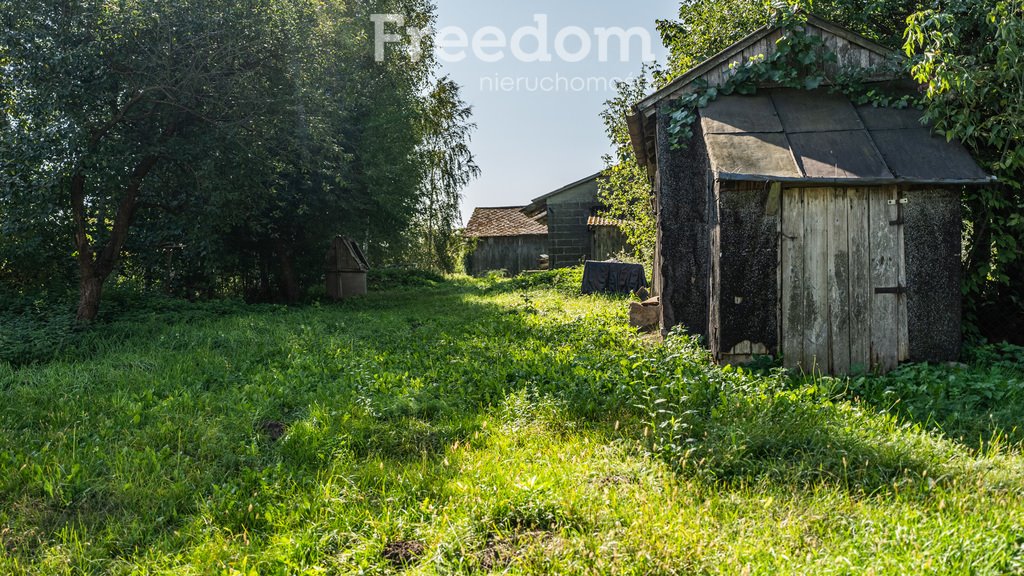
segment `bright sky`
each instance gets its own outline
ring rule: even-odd
[[[475,132],[472,147],[483,175],[464,192],[463,217],[467,221],[474,207],[524,205],[536,197],[599,171],[609,147],[599,115],[605,101],[614,95],[614,79],[637,75],[645,58],[653,55],[663,63],[666,52],[655,29],[655,20],[675,17],[680,0],[645,0],[638,2],[611,0],[438,0],[439,30],[455,26],[466,33],[450,32],[438,40],[448,43],[443,70],[463,86],[463,98],[474,107]],[[612,29],[617,27],[631,33],[626,61],[622,61],[621,41]],[[538,17],[546,22],[547,34],[538,34]],[[649,52],[644,49],[642,35],[650,37]],[[546,51],[537,39],[547,37]],[[602,44],[607,47],[605,59],[600,56]],[[535,61],[547,54],[551,61]],[[632,27],[646,29],[643,35]]]

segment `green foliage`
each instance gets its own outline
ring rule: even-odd
[[[66,301],[53,302],[41,298],[35,299],[13,295],[0,296],[0,363],[6,362],[14,367],[48,361],[75,341],[77,329],[75,324],[73,307]]]
[[[582,266],[560,268],[552,270],[524,273],[508,280],[494,279],[489,280],[493,283],[493,289],[499,291],[521,291],[542,288],[552,288],[567,296],[580,295],[582,286],[583,270]]]
[[[941,431],[947,436],[978,447],[1008,439],[1018,443],[1024,433],[1019,424],[1024,420],[1024,348],[1005,344],[980,347],[971,351],[972,364],[947,367],[912,365],[903,367],[883,377],[861,377],[851,381],[848,393],[860,397],[878,407]]]
[[[481,173],[469,148],[471,133],[476,126],[470,122],[472,109],[461,100],[458,85],[446,77],[439,80],[425,102],[420,128],[422,135],[420,158],[425,174],[422,180],[422,198],[410,241],[419,248],[408,251],[407,257],[421,267],[428,267],[443,273],[452,274],[463,260],[463,240],[457,229],[461,227],[461,214],[460,209],[461,191]]]
[[[937,8],[920,12],[908,19],[905,50],[914,58],[912,76],[926,88],[926,117],[939,135],[964,143],[984,168],[999,179],[991,186],[967,189],[964,196],[966,232],[964,291],[967,299],[966,316],[977,338],[984,330],[990,337],[1019,339],[1018,326],[1024,315],[1024,260],[1020,257],[1024,226],[1024,70],[1020,65],[1024,45],[1024,6],[1019,0],[989,3],[954,1]]]
[[[444,277],[434,272],[416,269],[384,268],[370,270],[367,275],[367,285],[369,290],[374,291],[390,290],[410,288],[429,288],[436,287],[444,282]]]
[[[425,0],[375,0],[365,2],[266,0],[243,6],[233,2],[135,2],[130,10],[108,0],[95,0],[64,6],[42,1],[0,2],[6,33],[0,43],[0,127],[0,153],[6,158],[0,173],[0,282],[24,290],[37,289],[48,280],[59,285],[73,281],[76,258],[83,287],[82,319],[96,315],[96,300],[87,303],[86,281],[100,287],[110,277],[190,298],[230,295],[256,300],[298,300],[305,288],[320,282],[323,254],[336,233],[358,238],[375,264],[414,260],[413,247],[430,245],[441,257],[419,259],[418,265],[452,269],[451,240],[458,223],[451,218],[460,188],[475,169],[467,145],[471,124],[457,84],[433,76],[437,64],[428,41],[418,59],[392,49],[383,62],[374,61],[372,13],[402,13],[408,26],[427,27],[433,23],[433,5]],[[434,219],[428,231],[418,224],[426,213]]]
[[[646,166],[640,166],[632,147],[626,117],[632,113],[632,107],[645,96],[650,85],[649,70],[645,68],[640,75],[630,81],[620,82],[617,86],[617,96],[606,103],[601,115],[607,135],[614,148],[614,153],[603,156],[605,168],[598,180],[599,200],[605,206],[604,215],[622,222],[619,227],[626,237],[638,260],[649,268],[653,265],[656,242],[656,223],[650,182]]]

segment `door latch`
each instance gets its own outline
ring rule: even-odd
[[[903,295],[907,293],[906,287],[902,286],[898,286],[894,287],[875,287],[875,294],[884,294]]]
[[[903,207],[909,202],[907,198],[899,198],[898,200],[894,199],[888,200],[888,205],[897,207],[897,218],[889,222],[890,225],[895,226],[899,226],[905,224]]]

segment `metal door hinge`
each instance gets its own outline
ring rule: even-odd
[[[894,287],[875,287],[875,294],[888,294],[901,295],[906,294],[906,287],[902,286],[898,286]]]

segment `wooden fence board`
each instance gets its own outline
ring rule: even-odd
[[[871,352],[872,368],[886,372],[895,368],[897,363],[898,347],[897,327],[898,323],[897,296],[893,294],[877,293],[877,289],[896,287],[898,283],[896,235],[890,222],[896,215],[894,206],[888,203],[896,197],[891,189],[872,189],[870,195],[870,205],[869,209],[872,286],[871,327]]]
[[[784,357],[784,363],[787,368],[795,369],[803,363],[804,356],[803,337],[804,326],[803,313],[803,226],[804,216],[803,193],[802,189],[784,189],[783,196],[781,225],[782,237],[780,242],[783,289],[781,293],[782,323],[782,350]]]
[[[850,252],[849,248],[847,190],[839,188],[831,190],[828,199],[828,246],[827,250],[828,264],[828,285],[829,329],[831,354],[830,371],[835,374],[845,374],[849,372],[850,364],[850,344],[851,338],[849,317],[851,309],[850,288]]]

